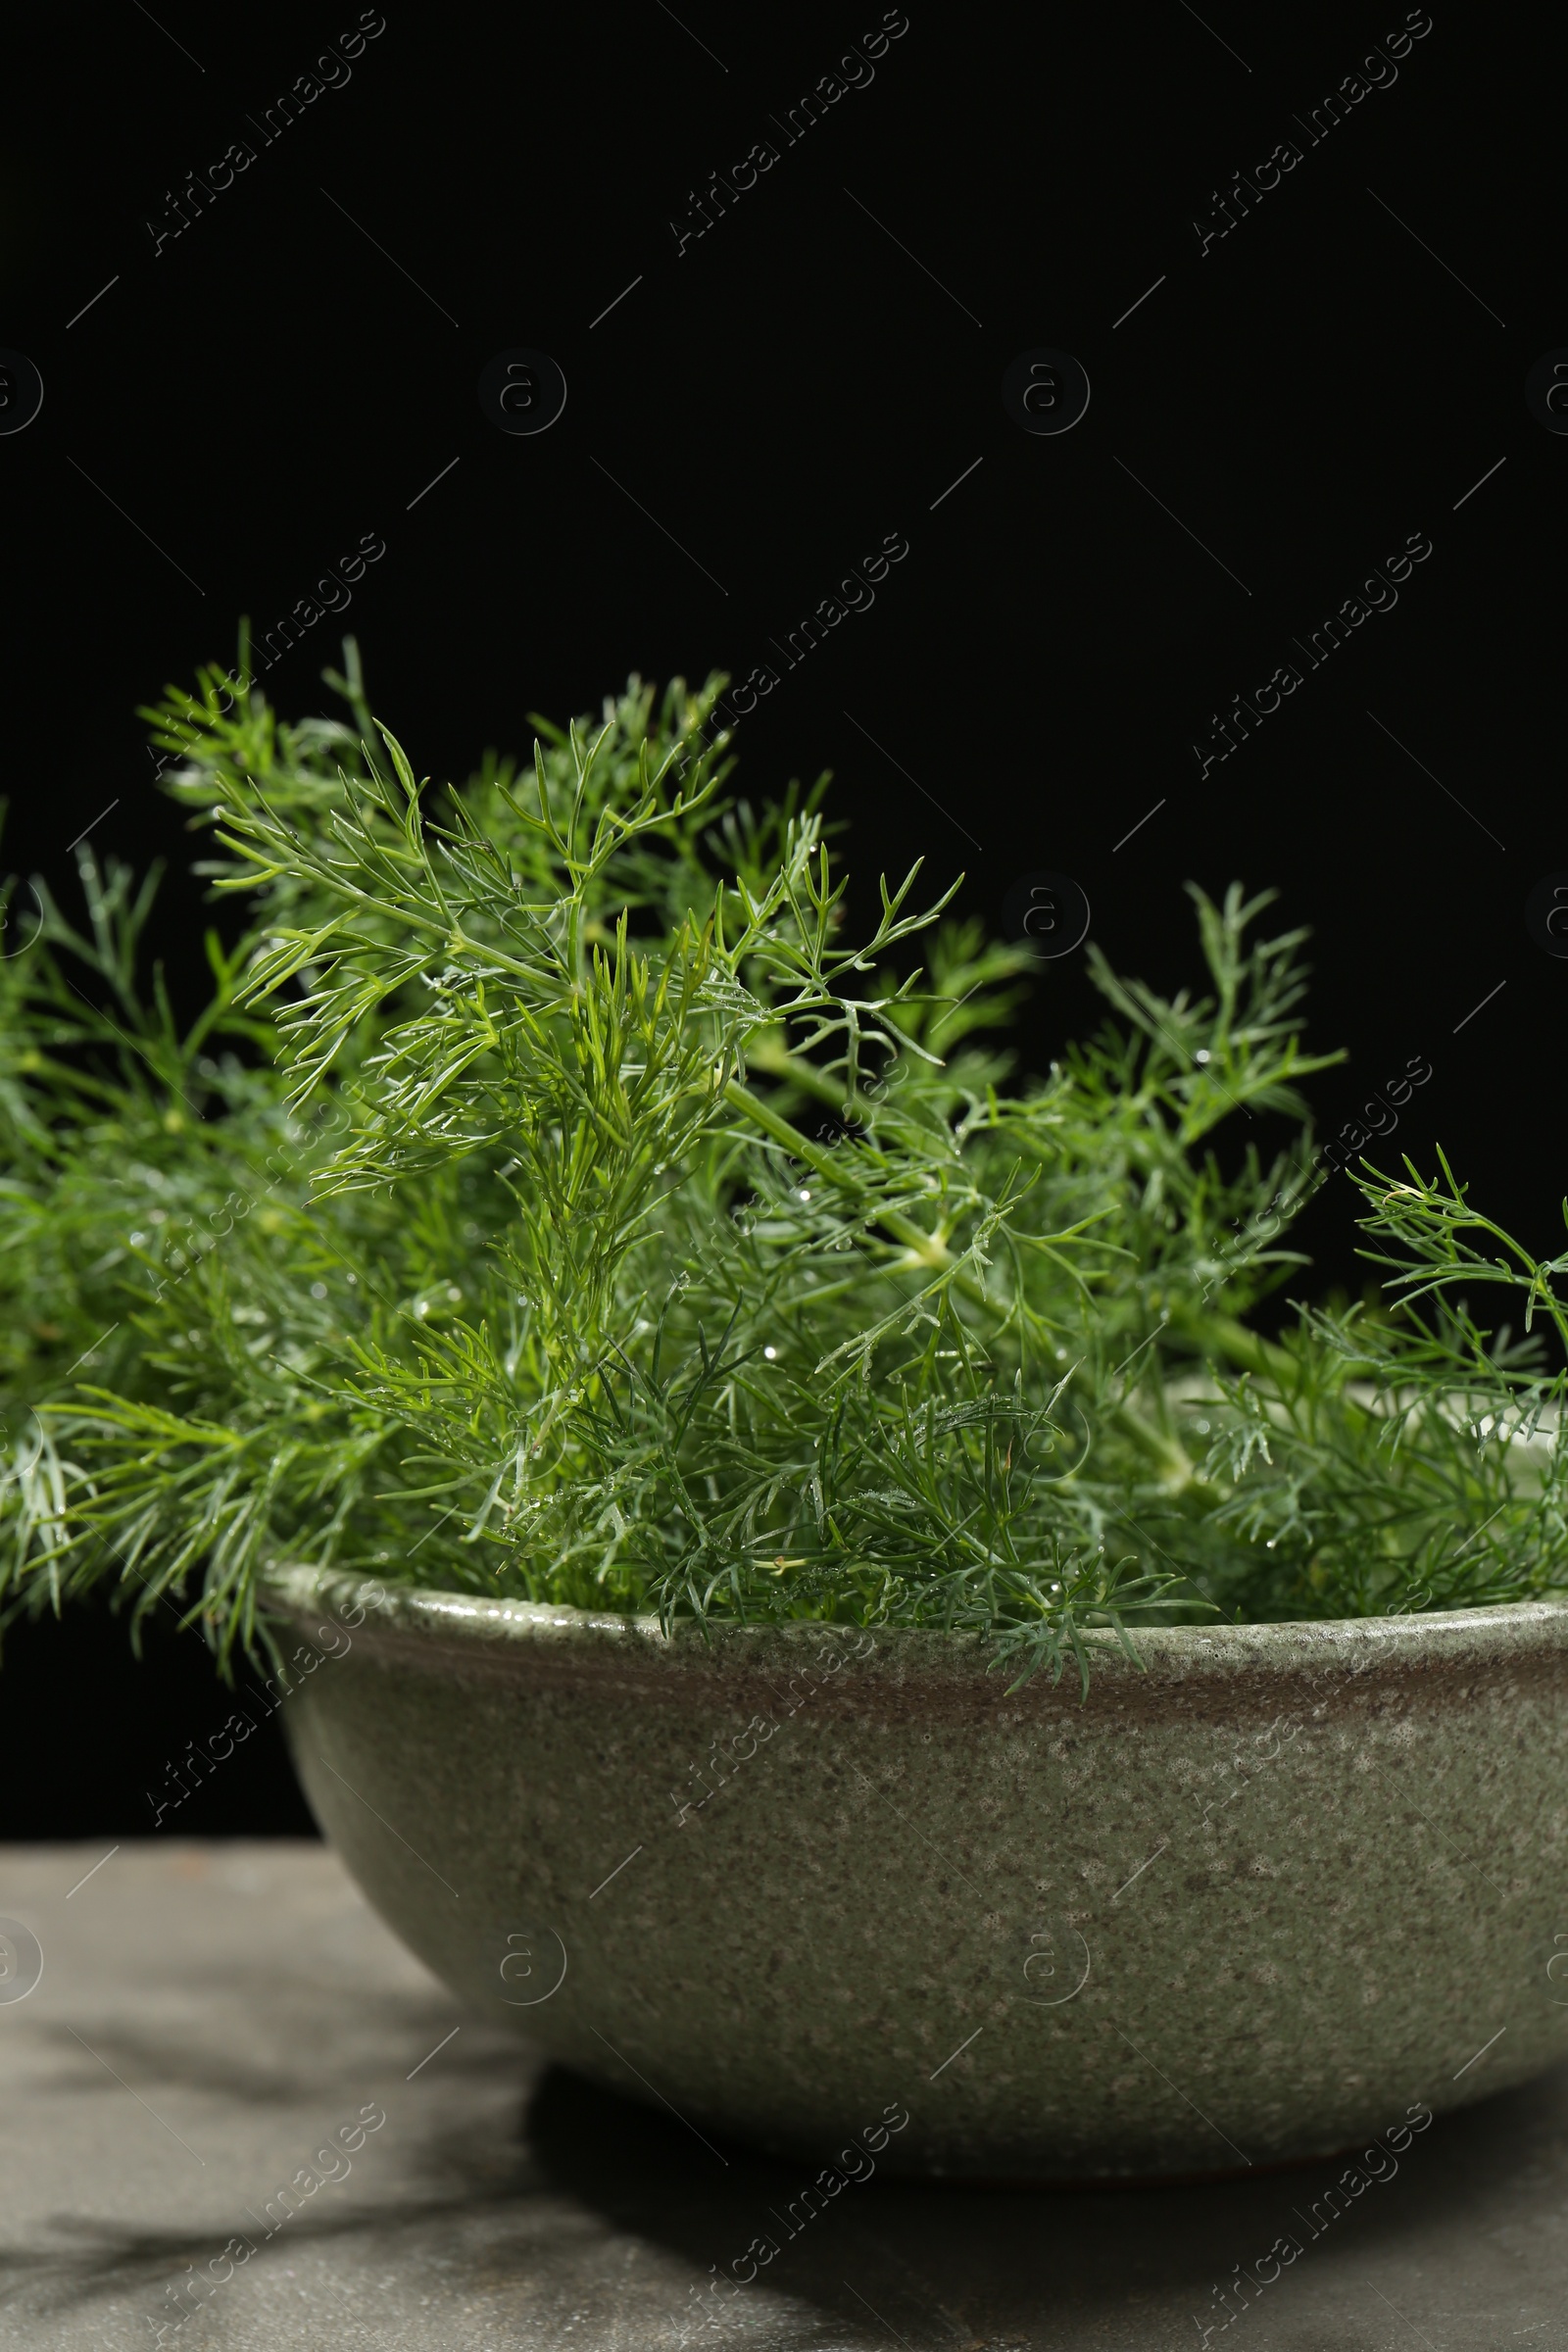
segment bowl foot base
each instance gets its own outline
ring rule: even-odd
[[[1354,2155],[1365,2142],[1363,2138],[1298,2155],[1266,2159],[1219,2168],[1133,2173],[1082,2173],[1074,2175],[956,2173],[935,2171],[896,2176],[902,2181],[911,2185],[918,2181],[952,2187],[1005,2193],[1133,2191],[1234,2183],[1263,2176],[1308,2169]]]

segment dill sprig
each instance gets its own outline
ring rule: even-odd
[[[422,1585],[701,1620],[804,1618],[942,1628],[986,1641],[1008,1673],[1060,1672],[1143,1623],[1388,1613],[1529,1597],[1565,1582],[1562,1274],[1472,1211],[1451,1173],[1358,1176],[1382,1297],[1259,1332],[1256,1309],[1306,1262],[1285,1237],[1318,1181],[1299,1082],[1338,1058],[1302,1048],[1303,932],[1255,935],[1272,895],[1192,893],[1207,987],[1168,999],[1089,956],[1113,1019],[1035,1081],[1017,1079],[1006,1035],[1030,959],[918,895],[918,867],[889,886],[858,942],[817,782],[760,809],[731,791],[727,739],[708,734],[718,688],[630,686],[595,722],[539,729],[531,764],[490,758],[467,783],[435,792],[368,710],[352,641],[335,685],[354,722],[286,722],[214,667],[147,712],[173,793],[211,843],[197,869],[244,910],[236,942],[210,936],[211,1003],[183,1029],[140,948],[157,881],[77,853],[85,918],[74,926],[41,884],[36,945],[0,965],[0,1261],[8,1462],[0,1489],[0,1610],[41,1608],[108,1585],[141,1617],[171,1599],[220,1652],[267,1642],[268,1576],[303,1560]],[[1468,1301],[1499,1287],[1519,1293],[1524,1337],[1485,1326]],[[1265,1115],[1296,1130],[1265,1161]]]

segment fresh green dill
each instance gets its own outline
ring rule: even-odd
[[[1,1610],[38,1609],[109,1585],[142,1616],[168,1600],[227,1653],[266,1641],[268,1573],[305,1560],[424,1586],[685,1618],[808,1619],[954,1629],[986,1639],[1011,1671],[1078,1669],[1134,1624],[1384,1614],[1528,1598],[1568,1582],[1568,1456],[1558,1440],[1568,1327],[1558,1275],[1471,1209],[1452,1174],[1357,1177],[1382,1299],[1259,1331],[1257,1308],[1305,1262],[1283,1239],[1317,1182],[1299,1082],[1336,1059],[1301,1046],[1302,932],[1256,936],[1271,895],[1193,896],[1207,986],[1166,1000],[1088,955],[1113,1019],[1036,1081],[1019,1080],[1006,1037],[1030,959],[900,882],[857,944],[816,784],[759,809],[731,790],[732,757],[708,735],[717,689],[630,687],[596,722],[539,729],[531,764],[490,759],[465,786],[433,791],[368,710],[352,642],[335,685],[354,722],[288,723],[215,668],[145,714],[208,853],[198,866],[246,925],[231,948],[210,935],[211,1003],[183,1028],[140,947],[157,882],[79,851],[80,924],[40,884],[34,945],[0,963]],[[1299,1124],[1271,1160],[1227,1139],[1267,1113]],[[1476,1319],[1471,1299],[1515,1290],[1521,1339]]]

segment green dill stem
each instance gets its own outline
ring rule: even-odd
[[[1130,1440],[1144,1449],[1160,1468],[1164,1486],[1173,1497],[1187,1495],[1206,1506],[1216,1498],[1220,1491],[1198,1476],[1190,1455],[1178,1440],[1165,1437],[1147,1423],[1124,1402],[1111,1406],[1108,1417]]]
[[[1218,1499],[1223,1491],[1198,1476],[1191,1457],[1178,1439],[1166,1435],[1150,1424],[1124,1400],[1101,1406],[1107,1420],[1156,1466],[1162,1482],[1170,1495],[1188,1497],[1206,1508]]]
[[[876,1105],[857,1088],[848,1088],[836,1085],[811,1063],[803,1060],[784,1047],[764,1043],[747,1047],[746,1058],[751,1065],[788,1082],[839,1113],[860,1117],[875,1111]]]
[[[1273,1380],[1282,1386],[1295,1380],[1298,1369],[1289,1352],[1253,1332],[1232,1316],[1206,1315],[1173,1301],[1170,1308],[1170,1327],[1199,1344],[1206,1354],[1220,1354],[1244,1370]],[[1225,1491],[1197,1475],[1185,1447],[1144,1424],[1125,1404],[1113,1408],[1112,1417],[1126,1435],[1165,1466],[1165,1482],[1172,1494],[1187,1496],[1203,1508],[1212,1507]]]
[[[1123,1401],[1111,1407],[1108,1415],[1119,1431],[1159,1469],[1162,1482],[1173,1494],[1189,1494],[1196,1500],[1214,1500],[1217,1491],[1197,1476],[1190,1456],[1180,1443],[1155,1430]],[[799,1134],[799,1130],[733,1080],[725,1088],[726,1099],[791,1153],[839,1188],[853,1194],[858,1190],[847,1172]],[[940,1267],[954,1262],[947,1245],[896,1210],[879,1210],[876,1220],[891,1237],[906,1244],[927,1265]],[[972,1303],[990,1308],[993,1304],[981,1285],[959,1275],[955,1286]],[[1229,1326],[1242,1343],[1252,1339],[1239,1323]]]
[[[808,1141],[796,1128],[737,1081],[730,1080],[724,1088],[725,1099],[778,1144],[827,1181],[852,1196],[863,1198],[863,1188],[828,1154]],[[905,1244],[923,1264],[939,1270],[955,1263],[951,1250],[939,1237],[926,1233],[915,1221],[891,1208],[879,1208],[873,1219],[893,1238]],[[989,1304],[983,1288],[960,1277],[957,1286],[974,1303]]]
[[[1232,1316],[1207,1315],[1175,1301],[1171,1303],[1171,1325],[1203,1348],[1205,1352],[1219,1354],[1243,1369],[1283,1382],[1292,1380],[1298,1367],[1289,1351],[1253,1332]]]

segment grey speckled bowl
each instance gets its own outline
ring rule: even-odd
[[[374,1906],[453,1988],[598,2081],[674,2111],[694,2131],[854,2170],[852,2148],[902,2172],[1050,2179],[1236,2171],[1401,2132],[1525,2078],[1568,2051],[1568,1607],[1544,1603],[1411,1618],[1143,1633],[1144,1671],[1106,1654],[1088,1694],[1039,1676],[1013,1694],[973,1641],[921,1632],[729,1627],[664,1639],[651,1623],[353,1583],[296,1570],[278,1580],[277,1604],[299,1629],[301,1686],[283,1713],[312,1806]]]

